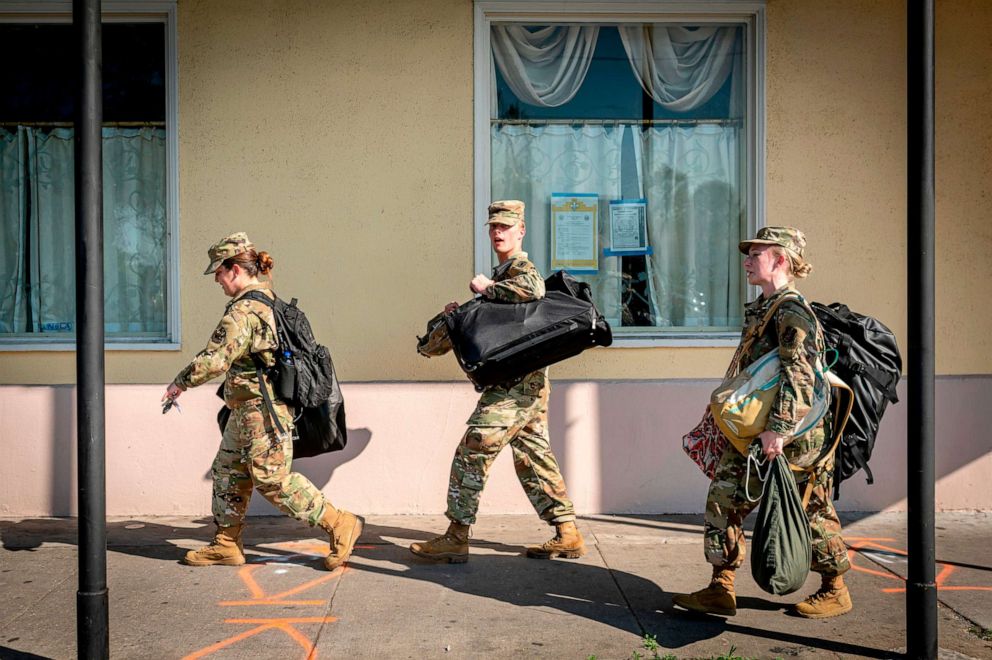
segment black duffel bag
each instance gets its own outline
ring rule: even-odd
[[[593,346],[609,346],[612,342],[612,333],[609,325],[595,307],[588,284],[580,282],[563,271],[558,271],[545,280],[546,296],[538,300],[521,303],[509,303],[478,298],[466,303],[444,317],[447,328],[458,362],[478,390],[491,385],[516,383],[529,373],[578,354]]]
[[[332,373],[332,386],[330,396],[318,406],[296,409],[292,434],[293,452],[293,459],[310,457],[344,449],[347,442],[347,431],[344,402],[336,376]],[[223,435],[232,410],[225,405],[217,412],[217,421]],[[223,383],[216,393],[223,400]],[[273,415],[271,402],[267,400],[266,405]]]

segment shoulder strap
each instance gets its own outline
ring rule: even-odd
[[[274,307],[275,298],[270,298],[260,291],[258,290],[252,290],[243,295],[240,299],[246,299],[253,300],[264,303],[271,308]]]
[[[285,435],[285,430],[282,426],[274,409],[274,407],[268,391],[268,387],[264,378],[263,366],[258,356],[253,353],[251,355],[256,368],[256,372],[260,388],[265,405],[274,424],[280,435]]]
[[[753,344],[764,332],[768,324],[772,319],[779,306],[788,300],[793,299],[797,299],[805,304],[803,297],[797,292],[791,291],[785,293],[777,300],[772,304],[763,317],[761,322],[743,339],[728,368],[727,377],[734,375],[738,369],[740,361]]]

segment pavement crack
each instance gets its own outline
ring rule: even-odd
[[[30,612],[34,607],[39,605],[45,601],[49,596],[61,588],[68,580],[76,578],[75,574],[70,574],[56,583],[36,600],[28,604],[16,615],[0,627],[0,634],[3,634],[19,620]]]
[[[629,612],[634,619],[640,632],[642,639],[647,633],[646,629],[632,604],[623,590],[615,573],[602,551],[597,538],[594,533],[592,537],[596,539],[594,546],[601,559],[626,606]]]

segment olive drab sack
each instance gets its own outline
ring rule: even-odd
[[[764,489],[755,522],[751,545],[751,569],[754,580],[764,591],[776,595],[783,595],[795,592],[802,587],[808,575],[812,559],[812,542],[810,525],[789,465],[784,456],[778,455],[770,466],[764,482]],[[748,469],[753,461],[749,458]]]
[[[834,499],[838,498],[840,483],[861,470],[865,471],[867,483],[873,483],[873,475],[868,465],[881,419],[889,403],[898,403],[896,390],[901,374],[902,362],[895,336],[886,326],[876,319],[851,311],[845,304],[835,303],[828,305],[813,302],[812,307],[823,330],[827,348],[837,351],[837,359],[831,370],[836,373],[850,386],[854,393],[854,404],[836,453],[834,477]]]

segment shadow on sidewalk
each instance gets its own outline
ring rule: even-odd
[[[526,547],[472,538],[470,562],[460,565],[432,562],[413,555],[406,546],[395,543],[393,539],[427,539],[434,535],[430,532],[369,524],[354,556],[383,561],[376,564],[349,562],[350,570],[390,577],[397,580],[416,580],[463,593],[527,608],[549,609],[608,625],[638,636],[653,635],[664,649],[677,649],[727,633],[777,640],[789,645],[802,646],[827,652],[877,658],[892,657],[892,651],[738,624],[727,618],[689,613],[673,607],[672,595],[661,585],[634,574],[591,563],[589,559],[544,561],[525,558]],[[784,616],[782,603],[751,597],[740,597],[738,608],[769,611],[769,616]],[[596,547],[589,546],[590,553],[597,553]]]

